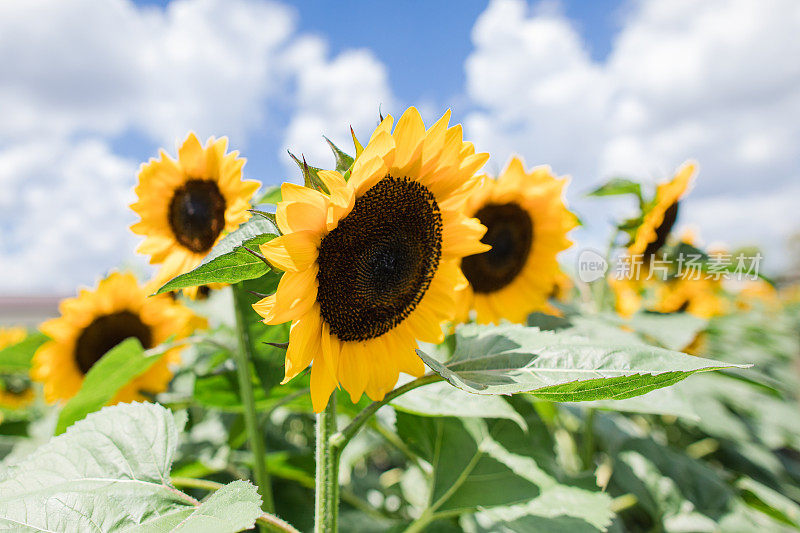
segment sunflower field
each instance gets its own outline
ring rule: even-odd
[[[633,198],[638,213],[618,223],[606,251],[573,250],[571,232],[583,223],[564,201],[569,179],[513,157],[496,177],[481,171],[490,156],[463,138],[461,125],[450,125],[450,111],[428,127],[413,106],[396,119],[382,116],[374,130],[344,149],[330,143],[331,161],[310,161],[294,156],[298,175],[277,187],[243,178],[244,159],[222,138],[202,141],[189,132],[174,155],[163,150],[139,168],[132,231],[141,238],[137,251],[158,268],[152,280],[118,269],[59,303],[59,315],[33,330],[10,326],[0,330],[0,530],[29,532],[233,532],[247,530],[290,532],[638,532],[795,531],[800,529],[800,288],[777,285],[759,271],[759,252],[701,248],[698,234],[675,231],[681,205],[698,174],[698,164],[689,160],[652,191],[635,180],[614,178],[590,193],[598,203],[613,195]]]

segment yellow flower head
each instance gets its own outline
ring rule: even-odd
[[[34,391],[29,387],[19,390],[15,390],[15,388],[10,386],[11,382],[4,379],[0,375],[0,408],[13,409],[18,409],[31,403],[34,398]],[[18,343],[24,340],[27,335],[25,328],[18,327],[4,328],[0,327],[0,350]],[[2,418],[2,414],[0,414],[0,421]]]
[[[333,170],[318,173],[330,194],[287,183],[282,184],[282,200],[277,207],[276,218],[283,235],[261,246],[262,253],[277,267],[284,271],[276,293],[253,305],[266,324],[292,323],[286,359],[285,382],[311,365],[311,390],[314,409],[321,412],[338,383],[349,392],[354,403],[364,392],[376,401],[393,388],[401,371],[419,377],[424,371],[424,365],[415,352],[417,341],[440,342],[443,338],[442,323],[453,318],[455,289],[466,284],[459,268],[461,257],[488,249],[479,241],[486,228],[463,215],[460,209],[476,171],[487,161],[488,154],[476,154],[473,145],[462,140],[461,126],[448,127],[449,111],[427,131],[415,108],[406,110],[392,133],[393,117],[383,120],[353,165],[349,181]]]
[[[466,320],[470,309],[475,308],[479,323],[499,322],[502,317],[521,324],[532,311],[546,310],[548,297],[553,294],[562,275],[557,259],[557,254],[572,245],[567,235],[577,224],[577,219],[566,207],[562,196],[569,178],[555,178],[548,167],[538,167],[527,173],[520,158],[513,158],[497,180],[485,176],[466,201],[465,213],[476,218],[488,228],[482,240],[491,250],[463,258],[461,267],[469,283],[459,294],[459,319]]]
[[[161,150],[159,159],[152,159],[141,167],[135,191],[139,200],[130,206],[141,217],[141,221],[131,226],[133,232],[146,237],[136,251],[150,256],[150,264],[163,264],[154,281],[159,286],[172,278],[195,268],[224,234],[235,229],[249,218],[250,199],[259,186],[259,182],[242,180],[242,170],[245,160],[238,157],[238,152],[226,153],[227,138],[209,139],[204,149],[194,133],[190,133],[178,151],[178,161],[173,160],[165,151]],[[184,294],[195,298],[198,287],[184,289]]]
[[[132,273],[112,273],[93,290],[82,289],[77,297],[63,300],[59,307],[61,316],[43,323],[40,329],[52,339],[41,346],[33,356],[32,378],[43,383],[45,399],[49,402],[69,399],[77,393],[87,372],[109,350],[127,338],[136,336],[145,348],[152,348],[173,336],[179,339],[190,335],[194,328],[204,326],[205,321],[192,313],[187,307],[165,295],[148,297],[154,288],[140,286]],[[155,393],[165,391],[172,376],[169,366],[179,362],[181,346],[167,351],[162,358],[118,392],[112,403],[146,400],[142,392]]]
[[[643,256],[642,261],[643,266],[648,267],[651,258],[663,247],[677,219],[679,208],[679,201],[687,193],[698,166],[693,162],[686,162],[678,170],[673,179],[658,186],[653,206],[644,216],[643,220],[636,232],[633,242],[628,248],[628,255],[632,257],[637,256]]]
[[[700,318],[708,319],[723,314],[727,308],[727,302],[725,298],[722,285],[719,280],[707,279],[701,275],[697,280],[690,277],[678,278],[657,284],[655,292],[656,303],[651,310],[656,312],[665,313],[686,312]]]

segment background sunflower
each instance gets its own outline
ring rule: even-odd
[[[29,384],[15,376],[0,376],[0,408],[12,409],[18,409],[31,403],[34,398],[34,393]],[[0,327],[0,350],[18,343],[25,339],[27,333],[25,329],[20,327],[12,327],[6,328]],[[0,420],[2,420],[2,413],[0,413]]]
[[[150,256],[150,264],[162,264],[154,282],[159,286],[171,279],[196,267],[224,234],[233,230],[249,218],[250,199],[259,186],[259,182],[242,180],[242,170],[245,160],[237,157],[239,152],[226,153],[227,138],[209,139],[203,148],[194,133],[190,133],[178,151],[178,161],[173,160],[163,149],[159,158],[142,165],[135,190],[139,200],[130,206],[141,217],[141,221],[131,226],[131,231],[146,237],[136,251]],[[197,295],[198,287],[183,289],[185,294],[193,298]]]
[[[467,218],[460,210],[475,172],[485,163],[489,154],[476,154],[473,145],[462,140],[461,126],[448,127],[449,111],[427,131],[416,108],[406,110],[392,133],[393,117],[383,120],[353,164],[348,182],[336,171],[319,172],[330,194],[290,184],[282,184],[282,200],[277,207],[277,222],[284,235],[261,246],[262,253],[284,272],[276,293],[253,305],[268,325],[292,321],[285,380],[291,379],[311,363],[311,388],[314,410],[320,412],[339,383],[356,402],[363,392],[377,401],[395,386],[400,371],[416,376],[423,374],[424,365],[415,352],[417,339],[433,343],[443,340],[442,323],[453,317],[455,288],[466,283],[458,267],[461,257],[488,249],[479,240],[486,229],[475,220]]]
[[[43,323],[40,329],[52,339],[41,346],[33,356],[31,375],[33,379],[43,383],[45,399],[49,402],[69,399],[77,393],[87,372],[109,350],[127,338],[136,336],[145,348],[152,348],[171,337],[184,338],[205,322],[182,304],[174,301],[167,296],[147,297],[152,291],[150,287],[141,287],[132,273],[113,273],[98,284],[95,290],[81,290],[77,297],[63,300],[60,305],[61,316]],[[144,392],[154,394],[165,390],[173,375],[169,366],[179,362],[182,346],[168,351],[144,373],[119,390],[112,403],[145,400]]]
[[[679,168],[672,180],[658,186],[650,208],[646,210],[641,223],[637,229],[627,252],[630,257],[643,256],[643,266],[647,267],[652,257],[656,255],[663,246],[678,217],[680,206],[679,202],[688,191],[697,170],[697,164],[689,160]]]
[[[548,309],[547,300],[558,288],[557,282],[563,277],[556,256],[572,244],[566,234],[577,225],[577,219],[566,207],[563,197],[568,178],[555,178],[548,167],[538,167],[526,173],[521,159],[514,157],[497,180],[485,176],[470,194],[465,207],[465,213],[476,218],[488,228],[481,242],[491,246],[491,250],[464,258],[460,265],[469,283],[459,293],[459,320],[466,321],[470,309],[475,309],[479,323],[499,322],[502,317],[521,324],[532,311]]]

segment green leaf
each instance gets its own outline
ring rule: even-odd
[[[638,333],[642,334],[645,338],[652,339],[660,345],[668,349],[679,351],[687,347],[706,326],[708,321],[694,316],[688,313],[676,313],[664,314],[643,312],[636,314],[627,321],[627,325]]]
[[[272,185],[264,188],[264,190],[259,198],[255,201],[254,205],[269,204],[276,204],[282,200],[281,187],[278,185]]]
[[[741,478],[736,483],[736,487],[741,491],[741,495],[746,504],[763,513],[775,520],[794,527],[800,530],[800,506],[792,500],[780,493],[750,478]]]
[[[238,228],[222,239],[210,252],[200,265],[190,272],[175,277],[159,289],[156,294],[163,293],[189,287],[214,283],[224,283],[231,284],[259,277],[271,271],[270,267],[263,261],[243,248],[246,247],[257,252],[260,245],[271,240],[276,237],[277,231],[274,225],[269,221],[261,217],[253,217]]]
[[[514,410],[504,399],[494,396],[477,395],[467,393],[453,387],[446,383],[439,382],[414,389],[392,400],[391,405],[401,411],[424,416],[462,416],[509,419],[517,423],[522,428],[526,430],[527,426],[521,415]]]
[[[592,533],[605,531],[611,523],[613,513],[610,509],[611,500],[605,493],[593,492],[563,485],[556,485],[543,491],[541,495],[526,504],[485,509],[475,515],[475,523],[470,531],[480,532],[557,533]]]
[[[470,420],[472,424],[465,426],[465,422],[452,417],[418,417],[398,411],[396,424],[399,435],[414,451],[431,464],[433,469],[431,490],[429,496],[428,508],[435,513],[467,512],[482,507],[511,504],[528,501],[537,496],[540,491],[536,484],[517,474],[509,467],[486,453],[482,446],[486,432],[485,423],[478,419]]]
[[[75,396],[71,398],[60,412],[55,432],[58,436],[75,422],[83,418],[89,413],[96,411],[108,403],[122,387],[147,370],[164,355],[165,350],[161,348],[145,351],[137,338],[132,337],[125,340],[107,352],[98,362],[94,364],[86,375],[79,391]]]
[[[336,169],[338,172],[343,173],[349,170],[353,164],[354,158],[344,152],[335,145],[331,140],[326,137],[324,137],[334,155],[335,159]]]
[[[28,336],[20,342],[0,350],[0,373],[26,373],[30,370],[32,356],[41,345],[49,340],[48,336],[42,333],[36,332]]]
[[[612,178],[603,185],[587,194],[587,196],[592,196],[597,197],[619,195],[632,194],[641,200],[642,196],[641,184],[626,178]]]
[[[581,407],[601,409],[620,412],[677,416],[689,420],[698,421],[700,418],[694,406],[678,387],[670,387],[655,390],[643,395],[621,400],[607,400],[589,401],[581,403]]]
[[[252,527],[261,511],[256,489],[246,482],[238,481],[221,489],[202,504],[174,488],[169,481],[172,462],[178,443],[178,433],[182,425],[166,408],[152,404],[121,404],[92,414],[68,429],[66,433],[52,439],[17,464],[0,473],[0,528],[18,531],[142,531],[149,532],[184,531],[219,533],[235,532]]]
[[[595,342],[582,337],[512,325],[498,327],[469,325],[458,329],[455,355],[444,365],[421,351],[416,350],[428,366],[457,388],[477,394],[512,394],[525,392],[550,401],[575,401],[631,398],[678,382],[696,372],[735,367],[747,367],[692,356],[660,348],[637,344]]]
[[[324,183],[317,173],[323,169],[306,164],[305,157],[301,160],[294,155],[293,153],[289,152],[290,156],[300,169],[304,178],[304,186],[327,193],[329,193]]]

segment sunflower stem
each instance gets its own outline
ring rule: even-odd
[[[413,389],[432,383],[443,380],[438,374],[430,373],[423,376],[394,389],[388,393],[382,400],[373,402],[365,408],[341,431],[332,436],[331,441],[332,445],[339,453],[376,411],[397,397]]]
[[[324,410],[317,415],[316,434],[316,482],[315,505],[315,533],[337,533],[338,527],[339,487],[338,480],[339,460],[340,456],[337,449],[331,445],[331,437],[337,432],[336,421],[336,398],[335,394],[330,397],[328,404]]]
[[[251,362],[253,358],[250,341],[243,310],[247,303],[242,299],[243,289],[237,285],[232,288],[238,340],[238,349],[236,353],[237,372],[240,392],[243,406],[246,431],[248,436],[249,446],[254,458],[254,476],[258,491],[262,498],[262,509],[269,513],[274,513],[274,504],[270,478],[266,465],[266,448],[262,432],[258,426],[251,369]]]

